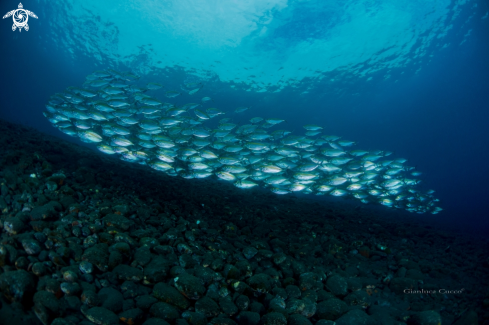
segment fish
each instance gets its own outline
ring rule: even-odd
[[[234,183],[236,187],[241,188],[250,188],[258,185],[258,184],[248,180],[244,179],[243,180],[239,180]]]
[[[174,98],[180,95],[181,95],[181,93],[176,91],[166,91],[165,94],[166,97],[170,98]]]
[[[308,131],[316,131],[324,129],[320,126],[310,124],[308,125],[304,125],[303,127]]]
[[[207,113],[207,112],[202,111],[198,109],[195,109],[194,112],[196,116],[200,119],[205,120],[207,120],[211,118]]]
[[[163,88],[163,86],[161,84],[157,83],[148,83],[146,86],[147,89],[153,90],[157,90]]]
[[[91,81],[89,84],[90,86],[95,87],[100,87],[107,86],[109,83],[109,81],[100,79],[98,79]]]
[[[197,88],[192,90],[191,90],[187,93],[190,95],[192,95],[198,92],[198,90],[199,92],[201,88]]]
[[[234,112],[237,113],[241,113],[246,111],[250,108],[248,107],[240,107],[236,108]]]
[[[149,97],[144,97],[139,101],[145,105],[154,106],[158,106],[162,105],[162,102],[153,98]]]
[[[65,91],[54,94],[49,98],[43,114],[53,126],[65,134],[78,138],[83,142],[92,143],[102,153],[115,156],[124,161],[145,165],[159,172],[188,179],[212,178],[228,182],[243,190],[261,186],[278,195],[288,195],[295,192],[342,197],[368,204],[379,204],[391,209],[402,209],[415,213],[428,213],[437,214],[443,211],[433,190],[423,191],[419,188],[421,172],[409,165],[406,158],[385,158],[392,155],[391,151],[355,149],[356,142],[342,139],[335,135],[320,135],[324,127],[313,124],[304,124],[305,134],[299,135],[287,130],[277,130],[277,125],[286,121],[279,118],[254,117],[244,124],[234,123],[231,118],[225,117],[214,123],[207,123],[229,110],[214,107],[203,108],[204,103],[212,101],[211,97],[202,97],[199,103],[189,103],[176,105],[145,94],[149,91],[161,89],[163,85],[156,83],[138,84],[141,77],[130,73],[124,73],[111,70],[102,70],[88,75],[82,87],[67,87]],[[202,83],[187,83],[182,86],[184,96],[202,90]],[[163,93],[168,99],[180,96],[180,92],[170,90]],[[242,113],[250,108],[245,106],[236,108],[234,113]]]
[[[271,118],[264,120],[269,124],[273,126],[279,124],[283,122],[285,122],[285,120],[274,118]]]
[[[221,111],[216,108],[208,108],[207,110],[206,108],[206,113],[210,118],[215,117],[219,115],[221,115],[225,113]]]
[[[346,155],[346,152],[340,149],[333,149],[325,148],[320,151],[321,153],[322,154],[327,157],[338,157],[344,155]]]
[[[92,132],[94,131],[84,130],[86,131],[82,131],[78,132],[79,137],[90,142],[102,142],[102,135],[101,137],[98,133]]]

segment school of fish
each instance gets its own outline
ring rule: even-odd
[[[388,159],[392,152],[356,150],[350,148],[356,143],[335,136],[322,134],[322,127],[315,125],[304,125],[305,135],[294,135],[288,131],[276,128],[284,119],[253,117],[248,124],[240,125],[232,123],[230,118],[221,119],[216,130],[204,126],[205,122],[225,113],[216,108],[202,108],[212,102],[211,97],[204,97],[197,103],[189,103],[179,107],[151,96],[147,93],[162,88],[161,84],[149,83],[144,86],[135,85],[140,76],[129,73],[107,70],[91,73],[82,87],[69,87],[63,92],[52,95],[43,114],[59,130],[82,141],[97,144],[97,148],[105,154],[118,155],[122,160],[146,165],[172,176],[180,176],[187,179],[213,177],[233,183],[237,188],[265,187],[277,194],[300,192],[308,194],[340,196],[356,198],[364,203],[377,203],[389,207],[404,209],[411,212],[438,214],[441,210],[432,190],[422,192],[417,189],[421,173],[406,164],[406,159]],[[198,83],[188,83],[181,86],[181,91],[193,95],[200,91],[204,85]],[[174,98],[182,94],[178,91],[170,90],[165,92],[166,98]],[[233,113],[242,113],[250,107],[237,107]]]

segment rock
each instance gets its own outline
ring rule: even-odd
[[[437,325],[441,324],[442,320],[440,314],[435,311],[431,310],[426,310],[428,311],[424,311],[416,313],[409,318],[407,324],[410,325]]]
[[[317,302],[318,296],[316,292],[317,291],[311,290],[307,290],[302,292],[301,297],[302,300],[309,300],[313,302]]]
[[[44,325],[49,325],[51,317],[47,309],[47,308],[42,305],[37,303],[36,305],[35,303],[32,309],[34,313],[41,322]]]
[[[42,250],[40,245],[36,240],[32,239],[26,239],[22,241],[22,245],[25,251],[28,255],[38,255],[41,251]]]
[[[459,319],[458,319],[452,324],[455,325],[475,325],[479,324],[478,320],[478,316],[476,312],[473,310],[468,310],[463,314],[461,315]]]
[[[288,296],[287,292],[284,288],[278,287],[274,287],[276,288],[273,288],[271,293],[273,296],[277,296],[285,300],[289,297]]]
[[[93,267],[92,263],[85,261],[81,261],[79,265],[79,270],[84,274],[91,274],[93,271]]]
[[[158,302],[154,304],[153,304],[149,311],[152,316],[160,318],[171,323],[173,323],[178,317],[179,319],[179,314],[178,310],[174,307],[166,303],[162,302]]]
[[[245,311],[241,311],[237,317],[238,324],[241,325],[255,325],[259,324],[260,320],[260,314],[255,312]]]
[[[124,231],[128,230],[133,224],[133,222],[125,217],[120,215],[114,214],[109,214],[103,218],[104,224],[110,227],[114,227],[120,229]]]
[[[320,302],[325,301],[332,298],[336,298],[335,297],[331,292],[327,292],[326,290],[320,290],[317,292],[318,296],[318,300],[316,301]]]
[[[100,305],[102,301],[96,293],[95,291],[89,290],[84,290],[81,296],[81,302],[86,305],[93,307],[98,306]]]
[[[261,293],[266,293],[272,290],[272,284],[271,277],[267,274],[261,273],[259,274],[253,275],[252,277],[248,279],[248,285],[254,290]]]
[[[388,314],[386,313],[376,313],[370,316],[375,320],[377,324],[388,325],[392,324],[396,324],[396,322],[394,318]]]
[[[72,283],[78,280],[78,276],[74,271],[70,269],[63,272],[63,279],[68,282]]]
[[[303,291],[312,289],[313,290],[318,290],[322,288],[321,279],[319,275],[315,273],[311,272],[307,273],[304,273],[300,275],[299,282],[299,289]]]
[[[223,316],[219,316],[217,317],[212,319],[209,323],[209,324],[214,325],[237,325],[237,323],[231,319],[227,318],[226,318]]]
[[[197,300],[201,298],[204,294],[206,290],[200,279],[196,277],[189,274],[182,274],[174,279],[176,288],[181,293],[186,297],[193,300]]]
[[[233,316],[239,312],[238,307],[237,307],[229,296],[218,299],[220,300],[219,301],[219,305],[223,313],[228,316]]]
[[[196,325],[206,325],[208,324],[207,319],[204,315],[198,312],[197,312],[186,311],[182,313],[182,317],[189,323],[187,324]]]
[[[235,301],[236,306],[238,307],[240,311],[243,311],[248,309],[250,303],[250,299],[246,296],[244,295],[240,295]]]
[[[32,273],[39,277],[45,275],[47,271],[47,269],[44,264],[45,263],[39,262],[35,262],[37,263],[34,263],[31,270],[32,270]]]
[[[243,255],[248,259],[250,259],[254,257],[258,252],[258,250],[256,248],[252,247],[245,247],[247,248],[243,249]]]
[[[151,260],[152,258],[152,254],[150,248],[150,246],[146,245],[137,249],[135,253],[134,254],[134,261],[137,265],[144,266],[148,264]]]
[[[207,268],[200,266],[195,266],[193,275],[197,277],[203,281],[205,286],[207,286],[213,282],[222,280],[222,276],[221,274],[216,272],[209,268]]]
[[[141,309],[137,308],[133,308],[135,309],[129,309],[125,311],[124,311],[118,315],[120,320],[121,321],[129,325],[140,324],[144,318],[144,313]]]
[[[145,311],[148,311],[154,303],[158,302],[158,299],[152,296],[148,295],[141,295],[143,296],[136,297],[136,306],[141,309]]]
[[[170,325],[169,323],[164,320],[160,318],[150,318],[146,320],[142,325]]]
[[[116,275],[119,280],[128,280],[132,281],[137,282],[141,281],[143,278],[143,271],[137,268],[127,265],[123,264],[119,264],[114,268],[112,272]]]
[[[303,300],[292,298],[291,298],[287,300],[287,303],[286,308],[289,313],[296,313],[301,314],[305,307],[305,304]]]
[[[320,319],[333,320],[333,321],[337,319],[342,315],[348,311],[348,307],[346,303],[336,298],[332,298],[317,304],[316,316]]]
[[[81,288],[79,284],[75,282],[74,283],[64,282],[60,285],[60,287],[61,291],[67,295],[77,295],[81,290]]]
[[[111,270],[115,269],[116,267],[120,266],[124,258],[122,254],[118,251],[116,250],[114,250],[110,252],[108,262],[108,269]]]
[[[309,299],[305,298],[304,300],[303,298],[304,304],[304,308],[301,313],[301,314],[307,318],[310,318],[316,314],[317,308],[317,304],[313,301]]]
[[[45,290],[54,294],[57,296],[61,295],[60,283],[56,280],[51,278],[49,279],[47,279],[45,283]]]
[[[207,297],[203,297],[196,301],[195,306],[195,311],[202,314],[206,317],[215,317],[220,314],[220,309],[218,304],[213,300]]]
[[[34,294],[36,287],[36,282],[34,276],[30,273],[24,270],[19,270],[13,271],[6,272],[0,275],[0,290],[7,299],[12,302],[21,302],[25,300],[30,298]]]
[[[289,316],[288,321],[288,325],[312,325],[312,324],[305,316],[297,314],[293,314]]]
[[[351,293],[344,298],[343,300],[347,305],[352,306],[360,306],[364,308],[366,308],[371,305],[370,304],[371,298],[367,293],[367,292],[363,290],[359,290]]]
[[[76,296],[69,296],[67,295],[63,297],[64,303],[67,309],[74,311],[79,311],[79,310],[81,306],[81,299]]]
[[[406,276],[407,270],[405,267],[400,267],[396,273],[396,277],[402,278]]]
[[[162,256],[155,256],[151,261],[144,269],[144,277],[145,281],[152,283],[156,283],[160,282],[164,280],[168,273],[169,267],[169,261]]]
[[[364,312],[358,309],[353,309],[336,320],[336,324],[339,325],[375,325],[377,324],[375,320]]]
[[[167,283],[160,282],[154,286],[153,291],[153,296],[159,300],[170,304],[183,309],[187,309],[190,305],[189,301],[176,289],[166,284]]]
[[[416,280],[424,280],[425,277],[423,273],[418,269],[410,269],[406,271],[405,277],[408,278]]]
[[[265,315],[261,318],[260,324],[267,325],[285,325],[287,324],[287,320],[285,316],[281,313],[276,312],[272,312]]]
[[[106,287],[108,288],[102,288],[97,294],[99,298],[102,302],[102,307],[103,307],[117,313],[121,311],[123,306],[123,297],[121,293],[117,290],[114,289],[110,287]]]
[[[82,256],[82,260],[90,263],[96,266],[100,271],[105,272],[108,270],[108,263],[109,257],[107,244],[101,243],[102,244],[97,244],[85,250],[84,254]]]
[[[70,323],[64,319],[62,318],[57,318],[52,321],[51,325],[70,325]]]
[[[140,288],[136,282],[130,281],[125,281],[120,287],[120,291],[122,292],[124,299],[128,299],[133,298],[139,295],[139,288]]]
[[[42,206],[35,207],[30,213],[31,215],[31,220],[36,221],[45,220],[49,220],[53,219],[57,217],[57,211],[61,211],[62,207],[60,203],[55,201],[51,201],[46,204]]]
[[[54,313],[58,313],[59,309],[59,304],[58,300],[54,294],[43,290],[42,290],[35,292],[33,299],[34,303],[40,304],[42,305],[49,310]]]
[[[334,321],[322,319],[318,321],[317,320],[316,325],[336,325],[336,323]],[[383,323],[382,325],[384,325]]]
[[[301,292],[300,288],[294,285],[288,285],[285,289],[289,298],[300,298],[301,296]]]
[[[123,311],[128,311],[126,310],[134,309],[136,308],[136,304],[134,300],[129,298],[130,299],[127,299],[123,300]]]
[[[271,299],[268,305],[268,310],[282,313],[286,313],[285,310],[286,304],[284,300],[280,297],[278,296],[272,299]]]
[[[15,217],[11,217],[6,220],[3,224],[4,230],[13,235],[19,234],[24,228],[24,224],[19,218]]]
[[[392,291],[397,294],[400,295],[404,294],[406,289],[407,290],[411,289],[413,290],[417,289],[417,281],[414,280],[409,278],[393,278],[390,282],[389,286]]]
[[[90,309],[88,309],[85,313],[85,317],[92,322],[96,324],[103,325],[118,325],[119,323],[119,317],[112,311],[108,309],[101,307],[94,307]]]
[[[348,288],[348,284],[346,280],[342,277],[337,275],[335,275],[327,279],[326,286],[326,288],[330,291],[336,296],[340,296],[341,297],[346,295],[347,293]]]
[[[27,270],[27,269],[29,265],[29,260],[24,256],[20,256],[14,263],[16,268],[18,269],[22,269]]]

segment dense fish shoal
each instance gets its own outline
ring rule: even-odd
[[[229,118],[220,118],[218,127],[214,129],[206,127],[206,122],[226,113],[218,108],[208,107],[213,99],[204,96],[199,102],[177,106],[169,102],[164,102],[147,93],[164,87],[157,83],[148,83],[144,86],[138,85],[139,76],[110,70],[93,72],[82,87],[68,87],[64,92],[53,95],[46,106],[45,117],[57,128],[64,133],[89,143],[96,143],[99,150],[109,155],[117,155],[123,160],[149,166],[170,176],[178,176],[188,179],[213,177],[233,183],[236,187],[244,189],[259,186],[281,195],[297,192],[308,194],[355,198],[366,204],[375,203],[412,212],[438,214],[441,210],[433,190],[423,191],[418,189],[420,172],[407,164],[407,160],[402,158],[389,158],[392,152],[353,149],[355,142],[342,139],[338,136],[323,134],[321,125],[304,125],[305,133],[301,136],[277,127],[285,121],[279,118],[254,117],[246,124],[237,125]],[[181,91],[169,90],[164,93],[167,98],[174,98],[185,93],[192,96],[201,91],[203,85],[199,83],[181,84]],[[234,110],[235,115],[247,111],[250,107],[239,107]]]

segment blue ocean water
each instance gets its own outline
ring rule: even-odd
[[[51,95],[71,86],[82,86],[86,76],[95,70],[112,69],[134,72],[149,81],[162,83],[166,90],[177,90],[185,82],[201,82],[205,86],[197,95],[176,97],[175,103],[181,105],[206,95],[213,98],[213,107],[219,108],[235,121],[243,123],[255,116],[286,119],[288,130],[302,132],[302,125],[314,123],[324,127],[324,132],[357,142],[360,149],[394,151],[394,156],[408,159],[410,165],[423,172],[421,188],[434,190],[444,210],[436,215],[427,214],[422,216],[455,227],[472,231],[489,231],[488,169],[489,117],[487,106],[489,98],[489,5],[483,1],[291,1],[281,0],[259,1],[135,1],[25,1],[22,6],[39,17],[28,19],[29,31],[12,31],[12,17],[3,18],[0,30],[3,66],[0,88],[1,94],[0,118],[31,126],[42,131],[77,143],[81,142],[58,131],[43,117],[44,106]],[[0,5],[2,15],[19,7],[15,1],[2,1]],[[233,113],[238,106],[252,106],[240,116]],[[163,99],[163,91],[155,94]]]

